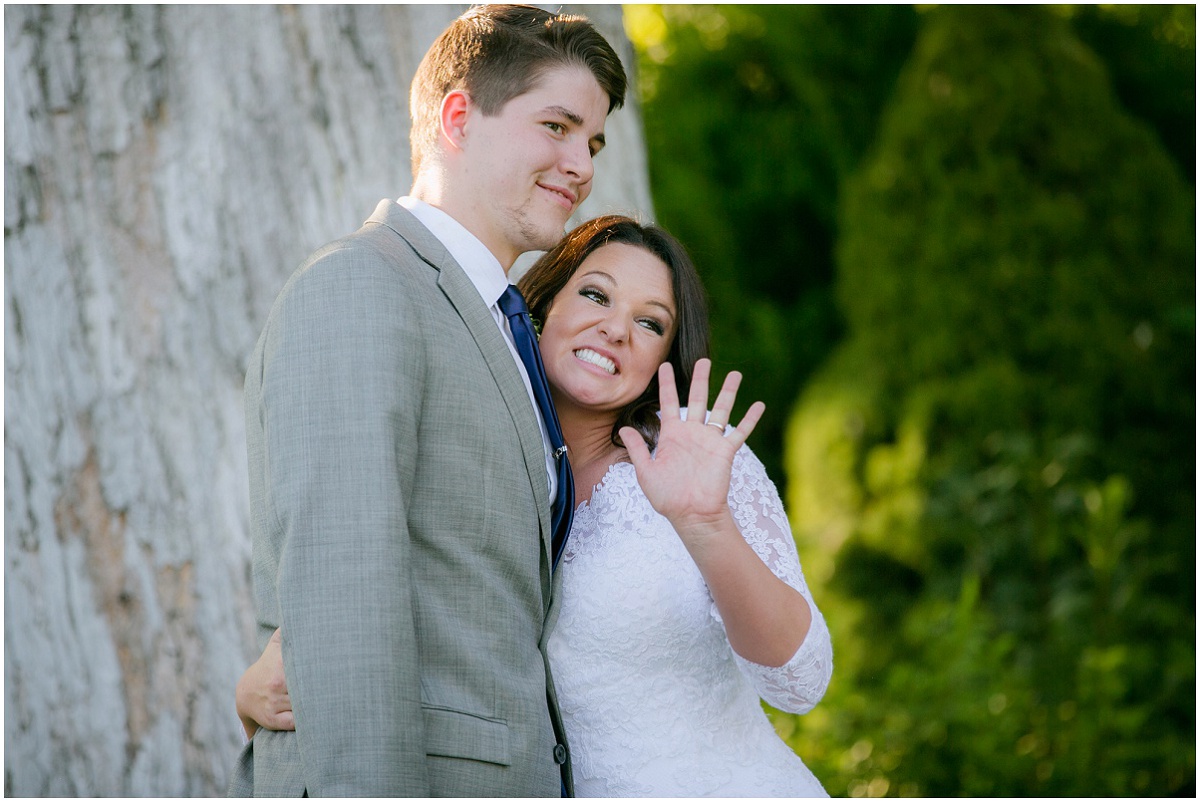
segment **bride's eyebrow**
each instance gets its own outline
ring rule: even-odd
[[[577,275],[581,279],[591,276],[595,276],[602,277],[608,281],[611,284],[615,285],[617,282],[613,276],[601,270],[595,269]]]
[[[648,305],[658,307],[667,315],[670,321],[675,320],[675,315],[671,308],[666,303],[656,300],[648,301]]]

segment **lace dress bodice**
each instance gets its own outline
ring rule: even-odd
[[[760,461],[743,445],[734,459],[729,502],[742,535],[773,572],[805,597],[812,609],[812,625],[806,638],[788,664],[775,668],[756,665],[738,656],[728,642],[717,608],[699,571],[669,522],[655,512],[638,485],[633,465],[624,462],[612,465],[589,502],[579,505],[562,563],[562,608],[549,643],[549,654],[571,753],[578,796],[826,796],[824,789],[803,763],[776,734],[760,703],[760,697],[788,712],[807,712],[822,697],[833,670],[829,631],[806,586],[782,504]]]

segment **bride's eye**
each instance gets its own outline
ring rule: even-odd
[[[586,287],[578,291],[580,295],[587,298],[600,305],[607,305],[608,301],[608,297],[603,292],[598,289],[590,287]]]
[[[643,318],[638,321],[640,325],[660,336],[662,336],[665,332],[665,326],[660,322],[652,318]]]

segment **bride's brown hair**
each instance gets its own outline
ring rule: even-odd
[[[709,339],[707,307],[702,283],[686,250],[675,238],[658,226],[641,224],[624,215],[605,215],[586,222],[569,232],[559,244],[542,256],[517,283],[536,321],[544,320],[553,300],[566,285],[588,255],[606,244],[621,243],[644,249],[662,261],[670,271],[677,316],[677,326],[667,359],[672,364],[679,397],[685,404],[695,362],[708,355]],[[656,373],[645,391],[621,411],[611,433],[612,443],[622,447],[618,434],[621,427],[631,426],[640,432],[651,448],[656,445],[659,428],[658,378]]]

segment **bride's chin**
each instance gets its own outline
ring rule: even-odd
[[[564,403],[584,413],[594,414],[603,411],[601,404],[598,400],[591,398],[571,395],[565,398]]]
[[[562,406],[567,405],[585,414],[596,415],[611,413],[615,409],[620,409],[622,405],[614,403],[611,398],[599,397],[585,393],[572,393],[568,392],[555,395],[556,406]]]

